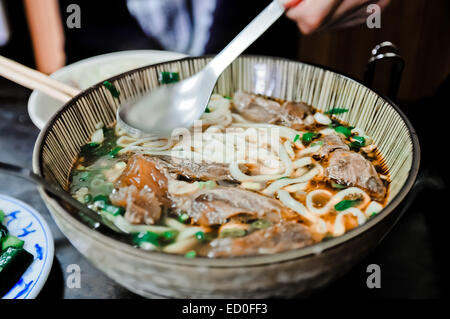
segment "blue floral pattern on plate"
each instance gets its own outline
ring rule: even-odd
[[[34,260],[16,284],[2,299],[31,299],[36,297],[42,288],[47,278],[52,266],[54,254],[54,245],[51,233],[47,224],[41,215],[28,205],[14,198],[0,194],[0,209],[4,211],[6,216],[4,222],[11,234],[15,235],[25,241],[24,248],[34,256]]]

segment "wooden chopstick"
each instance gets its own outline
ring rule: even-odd
[[[80,92],[79,90],[56,80],[38,71],[34,70],[14,61],[0,55],[0,75],[12,81],[31,89],[34,89],[42,92],[62,102],[66,103]]]

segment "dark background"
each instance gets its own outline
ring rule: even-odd
[[[411,120],[419,136],[422,151],[421,178],[424,188],[417,196],[410,209],[376,250],[348,274],[311,298],[329,297],[424,298],[448,297],[449,267],[447,252],[449,213],[445,200],[448,194],[447,165],[448,132],[447,128],[450,85],[450,0],[392,0],[392,4],[382,15],[382,29],[371,30],[364,26],[321,33],[306,37],[300,35],[294,23],[283,18],[246,52],[283,57],[322,64],[361,80],[371,48],[385,40],[394,42],[405,59],[406,66],[400,88],[398,104]],[[80,1],[60,0],[63,22],[67,14],[64,10],[69,3],[79,3],[82,12],[81,29],[65,29],[67,64],[95,55],[122,50],[141,49],[161,49],[157,41],[148,38],[129,14],[123,0]],[[53,271],[39,298],[135,297],[134,295],[119,287],[87,263],[58,233],[57,250]],[[38,132],[29,119],[26,110],[26,102],[30,91],[0,77],[0,148],[3,152],[0,159],[30,167],[32,147]],[[229,0],[230,6],[222,9],[212,36],[216,41],[208,46],[208,53],[216,53],[269,2],[265,1],[250,4],[246,1]],[[5,4],[12,33],[9,43],[0,49],[1,54],[32,67],[34,63],[32,47],[22,1],[6,0]],[[69,260],[79,262],[92,282],[80,291],[64,290],[65,267]],[[382,270],[382,288],[369,290],[366,285],[366,266],[373,263],[379,264]],[[42,212],[47,211],[33,186],[27,185],[27,193],[22,192],[17,196]],[[0,192],[12,193],[11,186],[16,182],[0,174]],[[387,81],[388,74],[378,73],[377,84]],[[48,218],[54,230],[54,223]],[[229,8],[239,8],[238,12]]]

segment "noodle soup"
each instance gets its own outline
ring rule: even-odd
[[[135,245],[143,249],[184,255],[188,258],[203,256],[213,258],[269,254],[307,246],[330,237],[336,237],[362,224],[381,211],[385,204],[389,187],[389,176],[373,140],[361,130],[337,121],[333,115],[349,111],[344,108],[338,108],[322,113],[303,103],[277,100],[237,91],[232,98],[214,95],[200,121],[193,128],[176,131],[170,139],[161,140],[128,136],[117,127],[105,128],[100,123],[90,142],[83,146],[72,171],[71,194],[124,231],[133,235]]]

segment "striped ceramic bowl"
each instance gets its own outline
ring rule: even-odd
[[[323,111],[337,107],[346,107],[350,112],[337,115],[340,119],[362,129],[375,140],[390,172],[391,182],[388,204],[380,213],[365,224],[350,231],[342,236],[300,249],[269,255],[223,259],[211,259],[203,258],[187,259],[182,256],[139,250],[92,229],[41,189],[41,195],[60,229],[80,252],[97,267],[117,282],[135,293],[148,297],[212,298],[255,298],[275,296],[294,296],[322,287],[348,270],[376,246],[388,232],[408,206],[411,191],[418,173],[420,154],[418,139],[409,121],[396,105],[355,80],[322,67],[284,59],[258,56],[245,56],[238,59],[223,73],[216,86],[216,93],[229,96],[239,89],[276,98],[305,102]],[[42,131],[35,145],[33,161],[34,171],[67,189],[72,165],[82,145],[88,141],[98,121],[110,125],[115,123],[116,110],[121,102],[144,93],[159,85],[158,74],[162,71],[178,71],[181,79],[190,76],[202,69],[211,58],[198,56],[136,69],[109,79],[121,93],[117,99],[100,83],[87,89],[65,105],[49,122]]]

